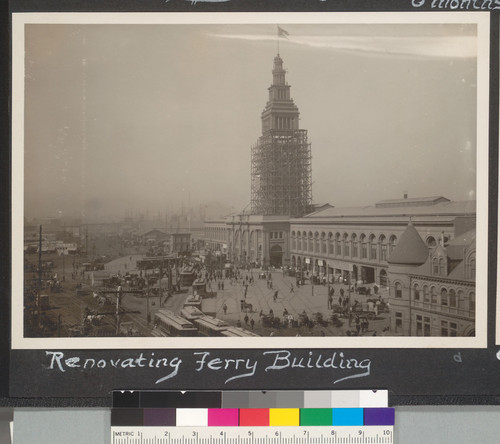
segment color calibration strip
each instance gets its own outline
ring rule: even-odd
[[[250,427],[261,426],[265,427],[300,426],[394,426],[394,408],[383,408],[144,408],[113,408],[111,414],[111,427],[130,426],[162,426],[215,427]]]
[[[279,391],[169,391],[113,391],[113,408],[254,408],[355,408],[388,407],[388,390],[340,390],[294,391],[283,390]]]

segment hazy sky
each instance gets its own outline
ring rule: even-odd
[[[277,51],[275,25],[32,25],[26,25],[25,202],[25,216],[82,216],[121,219],[127,210],[147,210],[154,212],[218,200],[241,210],[250,202],[250,149],[261,133],[260,114],[266,104],[274,55]],[[475,198],[476,160],[476,43],[475,25],[282,25],[290,33],[289,40],[280,39],[280,49],[292,95],[301,113],[301,128],[308,130],[313,154],[313,199],[337,206],[370,205],[381,199],[398,198],[408,191],[410,197],[442,195],[456,201]]]

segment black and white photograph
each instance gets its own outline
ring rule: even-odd
[[[489,15],[470,13],[408,13],[377,14],[359,13],[93,14],[13,14],[12,251],[12,348],[153,348],[358,347],[486,347],[487,304]]]

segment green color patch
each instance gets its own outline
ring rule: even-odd
[[[332,412],[332,408],[304,408],[300,410],[300,426],[331,426],[333,421]]]

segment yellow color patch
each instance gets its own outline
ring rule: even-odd
[[[270,408],[269,411],[269,418],[270,426],[300,426],[300,409],[296,408],[286,408],[282,409],[276,408]]]

